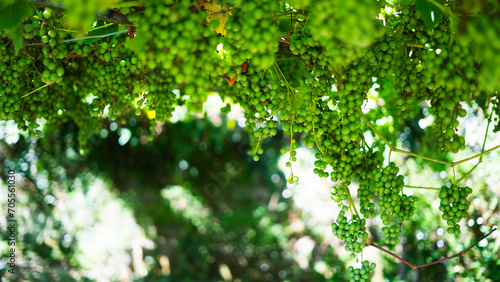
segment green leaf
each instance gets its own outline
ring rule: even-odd
[[[122,31],[127,29],[127,27],[120,25],[118,25],[118,31]],[[110,39],[110,43],[114,41],[120,34],[116,34]]]
[[[303,87],[298,87],[294,89],[296,90],[293,96],[292,97],[292,106],[295,108],[301,108],[304,103],[308,100],[309,96],[305,94],[308,94],[309,88]]]
[[[289,2],[293,8],[298,9],[303,9],[310,5],[311,0],[291,0]]]
[[[23,19],[30,15],[31,11],[28,0],[18,0],[13,2],[9,1],[0,1],[0,29],[14,29],[22,24]]]
[[[14,44],[15,53],[17,54],[20,48],[21,50],[24,46],[23,37],[23,31],[22,29],[23,25],[18,25],[12,29],[9,29],[5,31],[5,34],[11,39]]]
[[[108,34],[119,31],[118,30],[118,26],[117,24],[113,24],[105,27],[99,28],[98,27],[104,26],[104,22],[102,21],[98,21],[96,27],[97,29],[92,30],[88,32],[86,36],[96,36]],[[102,38],[91,38],[83,41],[83,43],[88,44],[94,43],[95,42],[101,39]]]
[[[424,23],[428,31],[429,30],[435,28],[437,25],[442,16],[442,13],[439,7],[432,3],[426,0],[417,0],[416,5],[416,11],[418,11],[422,12]],[[440,3],[443,2],[439,0],[435,1]]]
[[[142,52],[145,48],[146,45],[148,41],[145,37],[140,35],[141,34],[136,34],[134,38],[130,40],[129,40],[123,45],[127,48],[137,54],[142,53]]]

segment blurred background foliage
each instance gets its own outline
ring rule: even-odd
[[[351,259],[339,241],[332,236],[330,226],[339,209],[330,198],[331,183],[313,175],[314,149],[299,148],[294,172],[301,178],[298,184],[288,185],[284,179],[286,156],[279,155],[279,149],[289,142],[281,133],[264,144],[266,152],[257,163],[247,153],[249,142],[241,112],[236,107],[228,116],[208,110],[205,115],[188,115],[179,106],[173,123],[156,125],[154,138],[149,138],[149,119],[132,113],[119,123],[105,120],[99,134],[92,137],[88,144],[89,155],[80,155],[77,141],[78,128],[71,120],[57,127],[45,126],[42,138],[37,140],[18,132],[13,122],[2,122],[0,128],[0,163],[3,182],[10,168],[17,172],[18,266],[18,280],[57,281],[289,281],[344,281],[348,279],[346,268],[362,258]],[[498,151],[484,156],[480,166],[463,181],[474,189],[469,220],[462,223],[462,234],[457,237],[446,234],[446,223],[442,220],[436,191],[404,188],[418,197],[417,212],[410,223],[404,224],[401,243],[391,250],[414,264],[424,264],[459,252],[467,248],[498,224],[500,179],[496,162],[500,158]],[[373,248],[366,247],[363,257],[378,264],[373,280],[406,281],[500,281],[499,236],[495,233],[463,256],[441,264],[414,270]],[[442,167],[394,153],[390,158],[397,163],[408,185],[439,187],[450,182],[453,172]],[[486,124],[480,124],[482,112],[468,107],[470,114],[462,123],[466,131],[468,148],[453,159],[465,158],[481,150]],[[399,133],[388,123],[377,122],[381,131],[390,134],[399,147],[413,148],[418,145],[420,131],[401,127]],[[2,237],[0,248],[2,255],[7,253],[7,226],[5,218],[0,218]],[[371,241],[378,243],[381,223],[377,218],[370,223]],[[459,167],[457,179],[475,164],[476,160]],[[6,185],[2,182],[2,213],[6,214]],[[489,134],[487,144],[498,144],[498,134]],[[0,274],[4,277],[9,266],[0,261]]]

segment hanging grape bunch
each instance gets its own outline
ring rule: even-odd
[[[472,193],[472,189],[469,187],[460,187],[454,184],[449,187],[445,186],[442,187],[439,193],[439,197],[441,201],[440,205],[439,210],[443,212],[442,219],[446,220],[448,227],[447,232],[451,234],[460,235],[460,227],[458,223],[462,218],[466,218],[468,215],[468,210],[470,202],[467,200],[468,195]]]

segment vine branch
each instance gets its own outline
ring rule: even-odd
[[[376,129],[370,122],[360,109],[358,108],[357,110],[361,115],[365,122],[373,131],[376,135],[382,139],[387,146],[393,151],[420,158],[439,163],[447,165],[453,166],[453,163],[432,158],[417,154],[404,150],[399,149],[394,146],[379,132]]]
[[[436,190],[440,191],[442,189],[440,188],[431,187],[421,186],[416,186],[408,185],[404,185],[404,188],[422,189],[432,190]]]
[[[465,250],[458,253],[454,255],[447,257],[445,257],[430,263],[419,265],[414,265],[410,263],[394,253],[375,244],[371,242],[368,242],[368,245],[372,246],[394,257],[409,266],[413,269],[421,268],[425,267],[444,262],[453,258],[457,257],[462,256],[469,251],[474,247],[481,241],[489,236],[495,231],[498,229],[496,227],[492,229],[492,230],[482,237],[475,243]]]
[[[463,159],[459,161],[453,162],[445,161],[428,157],[397,148],[391,144],[388,140],[383,137],[370,122],[359,108],[357,110],[361,115],[365,122],[373,131],[378,136],[383,140],[386,145],[390,147],[391,151],[393,151],[416,157],[434,162],[443,164],[451,166],[453,168],[456,166],[466,162],[483,156],[491,152],[500,148],[500,145],[494,147],[486,151],[480,153],[471,157]]]
[[[452,162],[452,166],[455,166],[463,163],[476,158],[481,157],[499,148],[500,148],[500,145],[498,145],[486,151],[480,153],[471,157],[464,159],[460,161],[454,162]]]
[[[488,135],[489,129],[492,119],[492,112],[489,117],[487,125],[484,139],[482,147],[481,152],[484,152]],[[464,175],[457,181],[457,184],[461,182],[463,180],[471,173],[477,168],[482,161],[482,156],[481,156],[476,164]]]
[[[365,122],[374,132],[377,136],[383,140],[385,144],[391,148],[391,150],[395,149],[393,145],[383,136],[380,134],[370,122],[360,109],[358,108],[357,110],[361,115]]]

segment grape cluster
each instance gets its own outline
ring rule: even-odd
[[[335,236],[340,239],[343,240],[346,245],[345,247],[346,251],[360,253],[365,246],[365,241],[368,237],[368,234],[366,230],[366,219],[361,219],[357,216],[353,216],[353,217],[349,222],[345,216],[346,211],[347,212],[348,208],[347,206],[343,206],[336,221],[337,222],[332,223],[332,231]]]
[[[465,148],[465,141],[463,136],[458,135],[455,131],[459,123],[457,117],[465,117],[467,113],[462,107],[459,101],[468,101],[472,91],[476,90],[476,83],[471,80],[475,79],[474,68],[475,64],[472,56],[468,55],[471,53],[469,44],[456,42],[451,48],[441,45],[436,46],[437,49],[426,52],[423,65],[428,77],[432,76],[432,84],[435,88],[431,97],[431,102],[436,118],[434,130],[437,136],[437,141],[442,152],[451,151],[455,153],[459,150]]]
[[[370,281],[370,277],[373,275],[376,264],[374,263],[368,263],[370,262],[366,260],[362,262],[362,264],[361,268],[354,268],[353,266],[349,266],[348,271],[349,276],[351,281],[361,281],[361,282],[365,281]]]
[[[371,190],[370,187],[372,183],[373,173],[370,171],[367,172],[363,170],[364,173],[358,177],[359,187],[357,191],[357,195],[360,202],[360,211],[366,219],[367,218],[372,217],[376,215],[375,210],[375,203],[371,200],[374,198],[374,194]]]
[[[383,232],[386,233],[386,244],[391,245],[397,244],[399,241],[399,235],[400,229],[396,222],[396,218],[401,222],[405,220],[409,220],[414,213],[415,198],[412,196],[408,196],[402,193],[404,183],[404,179],[402,175],[398,175],[399,168],[392,162],[381,171],[375,171],[375,184],[372,191],[375,195],[381,197],[378,203],[380,208],[381,216],[384,225],[389,226],[382,229]]]
[[[341,132],[342,140],[347,142],[360,140],[360,132],[362,120],[360,110],[367,96],[367,91],[372,87],[373,83],[372,78],[375,73],[374,65],[375,61],[375,54],[368,48],[363,49],[365,56],[363,59],[356,60],[348,66],[342,68],[342,73],[336,75],[337,80],[339,81],[337,97],[337,107],[340,111],[340,115],[342,126]]]
[[[325,48],[324,52],[330,63],[336,67],[345,66],[357,58],[361,57],[364,52],[363,48],[368,46],[378,37],[380,33],[375,23],[371,19],[379,13],[378,7],[375,1],[369,0],[365,0],[353,2],[336,1],[326,1],[315,1],[311,8],[315,16],[310,18],[311,33],[314,39],[318,40],[324,44]]]
[[[178,102],[177,97],[175,93],[173,93],[173,87],[175,86],[173,77],[169,75],[168,70],[157,68],[151,74],[148,78],[149,86],[147,96],[147,103],[156,114],[156,120],[163,122],[167,121],[172,115],[175,106]]]
[[[389,246],[393,246],[399,243],[400,242],[399,235],[401,231],[401,228],[398,224],[392,223],[390,225],[382,227],[382,231],[385,235],[384,240],[385,244]]]
[[[394,32],[391,28],[388,31],[379,44],[374,47],[375,55],[378,61],[377,82],[381,85],[378,90],[379,94],[385,101],[385,108],[392,113],[398,112],[398,117],[395,121],[396,126],[401,124],[405,126],[404,121],[416,116],[422,108],[417,102],[417,98],[425,91],[425,84],[422,80],[421,68],[419,64],[418,56],[422,53],[417,50],[412,52],[412,56],[405,52],[406,46],[398,44],[397,40],[393,38]]]
[[[274,15],[278,12],[279,6],[277,2],[268,0],[248,1],[234,1],[235,7],[231,9],[231,15],[226,23],[227,33],[227,38],[221,41],[234,61],[234,64],[239,65],[250,59],[255,67],[259,70],[263,70],[270,67],[274,64],[275,54],[278,50],[279,46],[278,41],[279,30],[275,24]]]
[[[335,79],[332,78],[332,74],[330,69],[330,65],[324,51],[324,45],[319,42],[319,41],[312,38],[310,32],[310,27],[306,26],[299,32],[294,33],[291,37],[291,41],[290,50],[294,55],[298,55],[309,72],[309,75],[304,83],[309,86],[310,92],[314,92],[314,95],[320,98],[329,96],[331,91],[331,85],[335,84]]]
[[[245,72],[241,73],[241,68],[237,68],[239,74],[236,75],[233,87],[237,88],[239,91],[228,96],[234,101],[240,104],[245,111],[245,117],[248,121],[245,129],[250,133],[251,143],[251,148],[248,153],[254,155],[264,153],[261,147],[263,139],[276,135],[277,133],[278,122],[274,116],[280,111],[285,109],[288,102],[287,98],[289,98],[285,93],[282,88],[283,87],[277,77],[268,71],[262,71],[250,64]],[[258,156],[254,157],[258,161]]]
[[[448,227],[447,232],[450,234],[460,235],[460,228],[458,223],[462,218],[466,218],[468,214],[468,209],[470,203],[467,198],[470,193],[472,193],[472,189],[469,187],[460,187],[454,184],[449,187],[443,185],[439,193],[440,203],[439,209],[443,212],[442,218],[447,222]]]
[[[175,88],[183,90],[183,94],[188,95],[195,111],[199,111],[206,98],[206,93],[198,90],[208,88],[214,85],[214,81],[221,80],[221,76],[228,72],[229,68],[221,58],[216,49],[219,42],[217,34],[214,30],[217,23],[205,24],[207,13],[200,8],[195,1],[185,0],[166,5],[163,0],[147,1],[147,7],[143,13],[129,13],[128,18],[136,24],[137,28],[136,32],[137,36],[131,43],[140,41],[144,42],[144,48],[139,49],[131,46],[140,60],[151,70],[158,68],[169,70],[169,76],[174,77],[174,82],[181,86]]]

